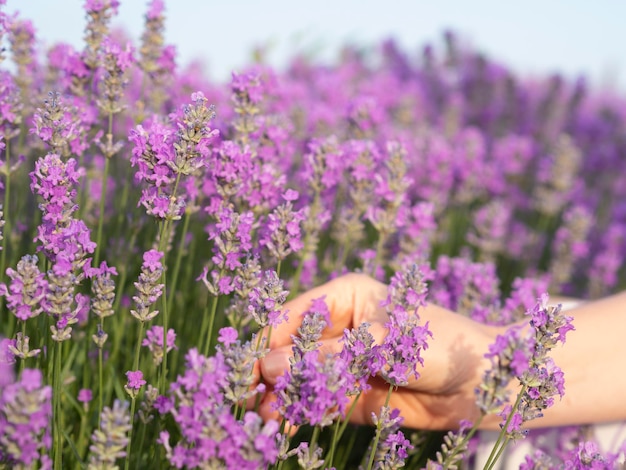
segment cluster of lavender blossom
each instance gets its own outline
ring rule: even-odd
[[[363,430],[349,423],[351,404],[369,390],[368,380],[376,375],[389,383],[389,393],[420,376],[423,350],[434,340],[418,312],[429,301],[484,323],[503,326],[530,319],[525,328],[512,326],[489,349],[492,364],[476,394],[481,414],[501,413],[503,431],[488,463],[492,468],[507,442],[526,437],[523,425],[565,394],[563,374],[547,353],[571,330],[570,318],[547,304],[546,291],[596,298],[626,287],[626,174],[622,171],[626,149],[626,99],[589,90],[583,78],[573,83],[557,75],[544,80],[524,80],[506,67],[464,46],[452,33],[411,59],[391,40],[370,51],[348,46],[332,66],[296,56],[282,72],[258,62],[234,74],[227,85],[208,81],[197,63],[184,68],[177,64],[175,46],[164,44],[164,1],[150,0],[145,16],[145,29],[138,46],[110,26],[119,6],[118,0],[85,0],[85,40],[81,49],[62,43],[41,49],[32,23],[0,2],[0,96],[0,297],[0,467],[17,468],[231,468],[453,468],[471,461],[476,423],[459,423],[459,430],[444,437],[439,451],[428,454],[424,436],[402,428],[402,411],[384,405],[372,418],[371,442],[359,445]],[[387,339],[376,345],[366,323],[345,332],[340,354],[321,353],[319,339],[331,320],[323,298],[313,301],[295,337],[290,367],[275,385],[275,407],[284,421],[263,421],[257,411],[266,386],[255,379],[255,363],[267,353],[271,330],[287,320],[284,302],[314,285],[349,272],[362,272],[389,284],[389,295],[381,304],[388,314]],[[527,457],[526,468],[612,468],[620,455],[600,452],[594,437],[573,428],[554,449],[542,449]],[[505,393],[511,379],[521,385],[517,398]]]

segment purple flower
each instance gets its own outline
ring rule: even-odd
[[[140,371],[127,371],[126,374],[128,381],[127,386],[132,389],[139,390],[142,386],[146,384],[146,382],[143,378],[143,373]]]
[[[179,467],[252,468],[264,468],[276,462],[278,451],[277,433],[278,425],[274,420],[264,424],[260,416],[253,412],[246,413],[241,421],[234,419],[231,409],[233,402],[225,399],[224,393],[229,387],[229,369],[220,350],[212,357],[208,358],[198,354],[197,350],[193,349],[186,355],[186,368],[170,386],[174,400],[170,412],[180,431],[178,442],[172,443],[170,433],[162,432],[157,441],[164,447],[166,457],[172,465]]]
[[[260,78],[258,74],[253,72],[241,74],[234,72],[232,74],[231,87],[233,94],[233,100],[238,106],[242,106],[248,103],[255,105],[259,104],[263,97],[263,90]]]
[[[297,192],[293,191],[286,196],[288,197],[283,196],[286,202],[276,208],[268,216],[267,222],[264,226],[264,230],[259,241],[260,245],[266,247],[272,256],[280,262],[286,258],[290,253],[299,251],[303,246],[301,238],[301,222],[306,218],[302,210],[294,211],[292,200],[297,197]]]
[[[163,253],[153,249],[152,249],[144,253],[143,258],[143,263],[142,267],[151,272],[159,271],[163,269],[161,261],[164,255]]]
[[[79,390],[77,398],[78,401],[84,404],[88,404],[92,399],[93,398],[93,394],[91,390],[89,389],[84,389],[84,388]]]
[[[500,427],[504,427],[507,420],[510,422],[506,426],[505,432],[511,435],[517,435],[522,432],[521,427],[524,421],[521,413],[517,412],[512,412],[512,408],[511,405],[506,405],[503,409],[499,414],[503,419],[503,422]],[[509,416],[512,414],[509,420]]]
[[[326,324],[321,313],[312,310],[304,315],[302,324],[298,329],[298,336],[293,338],[294,344],[293,349],[294,355],[290,359],[290,370],[278,378],[274,390],[277,396],[277,400],[274,405],[284,418],[294,425],[309,424],[314,425],[327,426],[344,413],[348,400],[346,395],[351,384],[349,382],[350,375],[347,370],[347,363],[337,355],[328,355],[324,357],[319,357],[318,349],[319,345],[318,341]]]
[[[114,467],[117,460],[126,456],[125,448],[128,442],[128,435],[131,430],[130,419],[130,415],[128,411],[128,402],[124,401],[115,400],[113,408],[105,407],[101,413],[101,424],[99,429],[96,429],[92,435],[92,444],[90,447],[90,452],[89,465],[95,468],[110,467]]]
[[[346,362],[347,366],[347,372],[350,373],[354,382],[348,392],[349,395],[354,395],[369,389],[368,379],[377,374],[381,366],[377,346],[374,345],[374,339],[369,330],[369,323],[362,323],[355,329],[349,330],[345,329],[342,339],[343,347],[340,353],[340,358]]]
[[[249,341],[241,342],[237,337],[237,331],[232,328],[226,328],[229,343],[224,342],[216,348],[223,354],[224,362],[228,369],[227,378],[228,384],[224,389],[224,398],[231,403],[236,404],[244,402],[258,393],[264,392],[265,388],[265,384],[259,384],[253,388],[254,378],[253,369],[256,362],[268,352],[257,339],[257,335],[254,333]],[[220,336],[223,336],[224,327],[220,332]]]
[[[268,270],[264,272],[260,285],[252,289],[248,296],[248,312],[260,327],[270,326],[274,327],[287,319],[287,312],[281,309],[288,295],[288,291],[283,288],[283,282],[278,276],[276,272]]]
[[[20,466],[29,467],[38,460],[40,451],[47,453],[51,445],[50,426],[52,414],[52,408],[51,404],[52,390],[50,386],[44,386],[41,371],[34,369],[25,369],[19,381],[10,383],[3,387],[0,393],[0,453],[10,466]]]
[[[6,274],[11,280],[6,293],[8,309],[20,320],[25,321],[30,318],[38,316],[42,311],[41,302],[44,298],[47,287],[47,282],[45,278],[45,274],[40,272],[38,266],[38,258],[35,256],[25,255],[18,263],[16,271],[7,267]]]
[[[372,418],[373,422],[376,427],[378,436],[377,447],[374,451],[375,459],[373,468],[400,468],[404,466],[404,461],[408,455],[408,450],[413,448],[409,441],[399,429],[403,420],[398,409],[392,409],[387,406],[383,406],[378,416],[372,412]],[[365,455],[371,456],[373,440]]]
[[[135,309],[131,309],[130,313],[141,322],[147,322],[154,318],[159,313],[158,310],[151,310],[153,306],[162,294],[164,285],[159,283],[163,271],[163,267],[160,261],[164,254],[156,250],[149,250],[142,255],[144,260],[139,278],[135,285],[137,289],[137,294],[132,298],[135,305]]]
[[[151,352],[155,366],[160,365],[163,359],[164,354],[163,345],[163,326],[155,325],[146,331],[146,337],[142,342],[142,346],[146,346]],[[174,330],[170,328],[168,331],[166,340],[167,344],[165,353],[169,352],[173,349],[178,349],[175,344],[176,334]]]
[[[428,347],[427,338],[432,335],[428,328],[428,324],[420,325],[417,309],[425,304],[427,290],[422,272],[415,265],[411,269],[397,274],[392,278],[388,290],[388,298],[381,303],[386,309],[390,319],[385,325],[388,330],[388,334],[380,348],[379,352],[384,364],[381,370],[382,377],[394,386],[400,386],[407,385],[411,375],[419,379],[418,364],[424,364],[420,352]]]
[[[238,340],[238,333],[236,329],[231,327],[224,327],[219,330],[218,337],[218,341],[224,345],[228,347],[234,343]]]

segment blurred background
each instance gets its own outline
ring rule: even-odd
[[[543,76],[557,72],[572,78],[584,75],[594,87],[626,91],[626,30],[623,26],[626,15],[626,2],[569,0],[504,2],[496,0],[440,0],[436,2],[421,0],[317,0],[313,2],[298,2],[287,0],[234,0],[219,2],[191,0],[166,0],[166,41],[177,46],[180,66],[197,59],[203,62],[210,77],[219,81],[227,81],[231,71],[249,63],[253,50],[262,46],[268,63],[280,68],[296,52],[305,53],[321,61],[332,61],[345,43],[366,47],[378,45],[381,40],[392,37],[409,53],[417,55],[425,44],[441,42],[442,32],[449,28],[474,48],[511,67],[523,76]],[[81,47],[84,24],[83,0],[8,0],[5,9],[9,13],[19,10],[23,17],[33,21],[40,41],[47,45],[61,41]],[[122,27],[136,40],[141,34],[147,0],[121,0],[119,15],[111,25]]]

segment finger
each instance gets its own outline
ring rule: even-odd
[[[274,348],[291,344],[291,336],[297,334],[297,329],[301,326],[303,313],[310,309],[312,299],[323,297],[330,312],[331,325],[323,333],[323,337],[333,337],[341,334],[343,330],[370,318],[374,318],[379,310],[379,304],[386,292],[386,287],[382,284],[367,276],[353,273],[337,278],[304,293],[284,305],[284,310],[288,310],[289,320],[281,324],[271,332],[270,347]]]

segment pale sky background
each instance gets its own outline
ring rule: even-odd
[[[626,2],[617,0],[528,0],[522,1],[486,0],[319,0],[313,1],[281,0],[166,0],[166,42],[177,45],[180,65],[199,58],[205,63],[210,77],[221,81],[229,79],[230,71],[248,63],[253,46],[270,43],[270,63],[279,67],[296,51],[314,52],[321,60],[333,60],[342,44],[373,45],[388,37],[394,37],[410,54],[415,55],[426,42],[439,41],[445,28],[454,30],[480,50],[512,67],[524,76],[546,75],[558,71],[572,78],[583,73],[595,87],[609,87],[626,92]],[[62,41],[81,47],[85,21],[82,6],[85,0],[8,0],[5,8],[8,13],[18,10],[36,25],[39,39],[46,44]],[[112,24],[123,26],[135,40],[141,35],[147,0],[121,0],[120,12]]]

